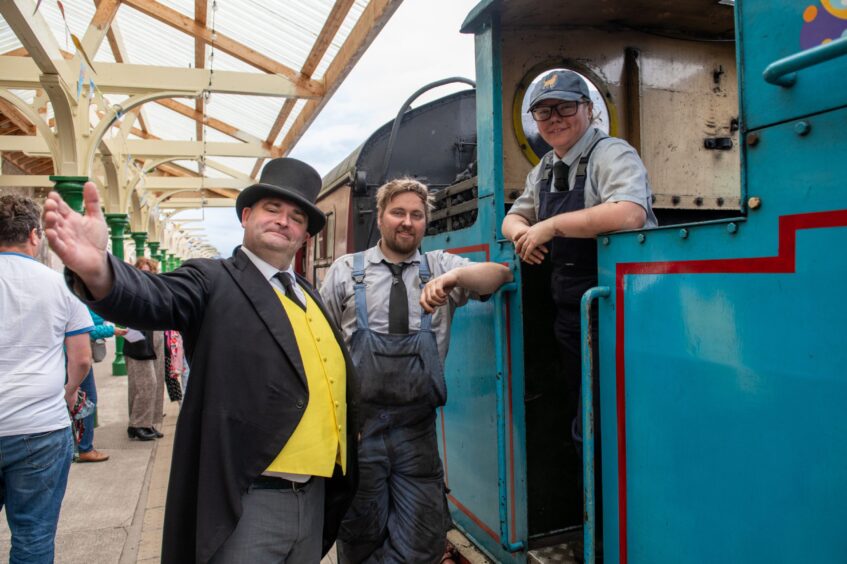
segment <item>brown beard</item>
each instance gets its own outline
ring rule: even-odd
[[[412,253],[419,245],[420,241],[417,241],[416,238],[411,239],[409,243],[405,245],[399,241],[397,237],[398,231],[395,231],[394,236],[389,238],[387,237],[383,237],[383,241],[388,248],[393,251],[400,254],[405,254]],[[414,232],[407,231],[405,232],[412,234],[414,238]]]

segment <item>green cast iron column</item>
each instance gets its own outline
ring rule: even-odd
[[[158,260],[158,252],[160,243],[155,241],[150,241],[149,240],[147,244],[150,252],[150,258],[154,260]]]
[[[164,272],[168,272],[168,260],[169,252],[164,248],[160,248],[159,258],[160,266],[160,271],[164,273]]]
[[[83,213],[83,185],[88,179],[87,177],[67,176],[50,176],[49,179],[55,183],[55,189],[70,208],[79,213]],[[94,427],[98,425],[97,409],[95,405],[94,417]]]
[[[76,176],[50,176],[49,179],[55,183],[55,189],[70,208],[80,213],[83,212],[83,184],[88,181],[88,177]]]
[[[124,249],[125,231],[129,223],[128,215],[120,213],[108,213],[104,215],[111,231],[112,249],[112,253],[114,257],[122,261],[124,260]],[[119,336],[115,336],[116,348],[115,359],[112,366],[112,372],[114,376],[125,376],[127,372],[125,359],[123,353],[123,349],[124,339]]]
[[[145,244],[147,237],[147,232],[131,232],[130,236],[133,240],[135,244],[136,252],[136,257],[141,258],[145,256]]]

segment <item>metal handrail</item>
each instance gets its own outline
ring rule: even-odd
[[[830,60],[837,57],[847,54],[847,36],[823,45],[814,47],[776,61],[767,66],[763,73],[764,80],[769,83],[779,85],[783,87],[790,87],[798,80],[795,72]]]
[[[394,147],[404,114],[408,111],[412,103],[421,95],[431,89],[444,85],[455,83],[464,83],[475,89],[476,85],[475,81],[462,77],[450,77],[443,79],[434,81],[422,87],[412,94],[403,104],[397,114],[393,123],[385,153],[381,173],[379,177],[379,184],[381,185],[386,182],[389,167]]]
[[[601,297],[608,297],[610,293],[610,288],[606,286],[600,286],[587,289],[581,300],[581,363],[582,367],[581,384],[583,451],[584,538],[584,563],[589,564],[595,564],[595,527],[594,446],[594,416],[593,383],[594,364],[591,319],[591,305],[594,300]]]
[[[499,523],[500,538],[502,547],[510,552],[517,552],[523,550],[527,545],[522,541],[510,542],[510,532],[507,515],[507,475],[506,438],[509,432],[507,424],[505,399],[506,391],[506,367],[505,357],[507,349],[504,345],[504,338],[505,334],[503,308],[505,294],[516,291],[518,286],[515,281],[503,285],[494,295],[494,309],[495,313],[494,336],[496,351],[496,376],[497,380],[496,391],[498,465]]]

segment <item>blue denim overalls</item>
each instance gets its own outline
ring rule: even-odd
[[[359,454],[359,487],[352,505],[342,523],[337,547],[339,563],[437,563],[443,554],[446,530],[449,525],[441,461],[438,452],[435,428],[435,408],[446,403],[446,387],[435,335],[431,329],[432,315],[422,311],[420,330],[406,334],[384,334],[370,330],[368,321],[363,252],[354,255],[353,270],[357,326],[349,345],[358,378],[354,385],[361,403]],[[419,267],[420,289],[431,277],[426,255],[422,255]]]

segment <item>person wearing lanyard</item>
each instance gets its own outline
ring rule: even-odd
[[[342,522],[337,547],[340,564],[366,562],[406,562],[420,564],[439,562],[444,552],[446,530],[449,525],[442,464],[439,457],[435,429],[436,408],[447,401],[443,365],[448,349],[450,325],[455,308],[464,305],[468,299],[488,295],[513,278],[509,268],[492,262],[477,263],[441,250],[423,254],[417,250],[424,236],[430,212],[430,197],[427,187],[414,179],[400,178],[380,187],[376,196],[380,242],[365,251],[340,257],[329,270],[320,291],[330,316],[340,327],[356,368],[355,395],[360,399],[359,489],[352,506]]]
[[[636,151],[625,141],[607,135],[592,124],[593,108],[587,83],[576,72],[556,69],[544,76],[531,91],[529,109],[542,137],[552,148],[528,174],[523,194],[514,202],[502,224],[503,235],[514,242],[516,253],[528,264],[541,264],[549,254],[552,265],[551,290],[556,309],[554,330],[563,362],[563,371],[569,389],[578,389],[581,376],[580,340],[580,300],[585,291],[597,284],[597,234],[613,231],[656,227],[657,223],[651,204],[651,191],[646,170]],[[581,448],[581,420],[578,409],[566,415],[577,448]]]

